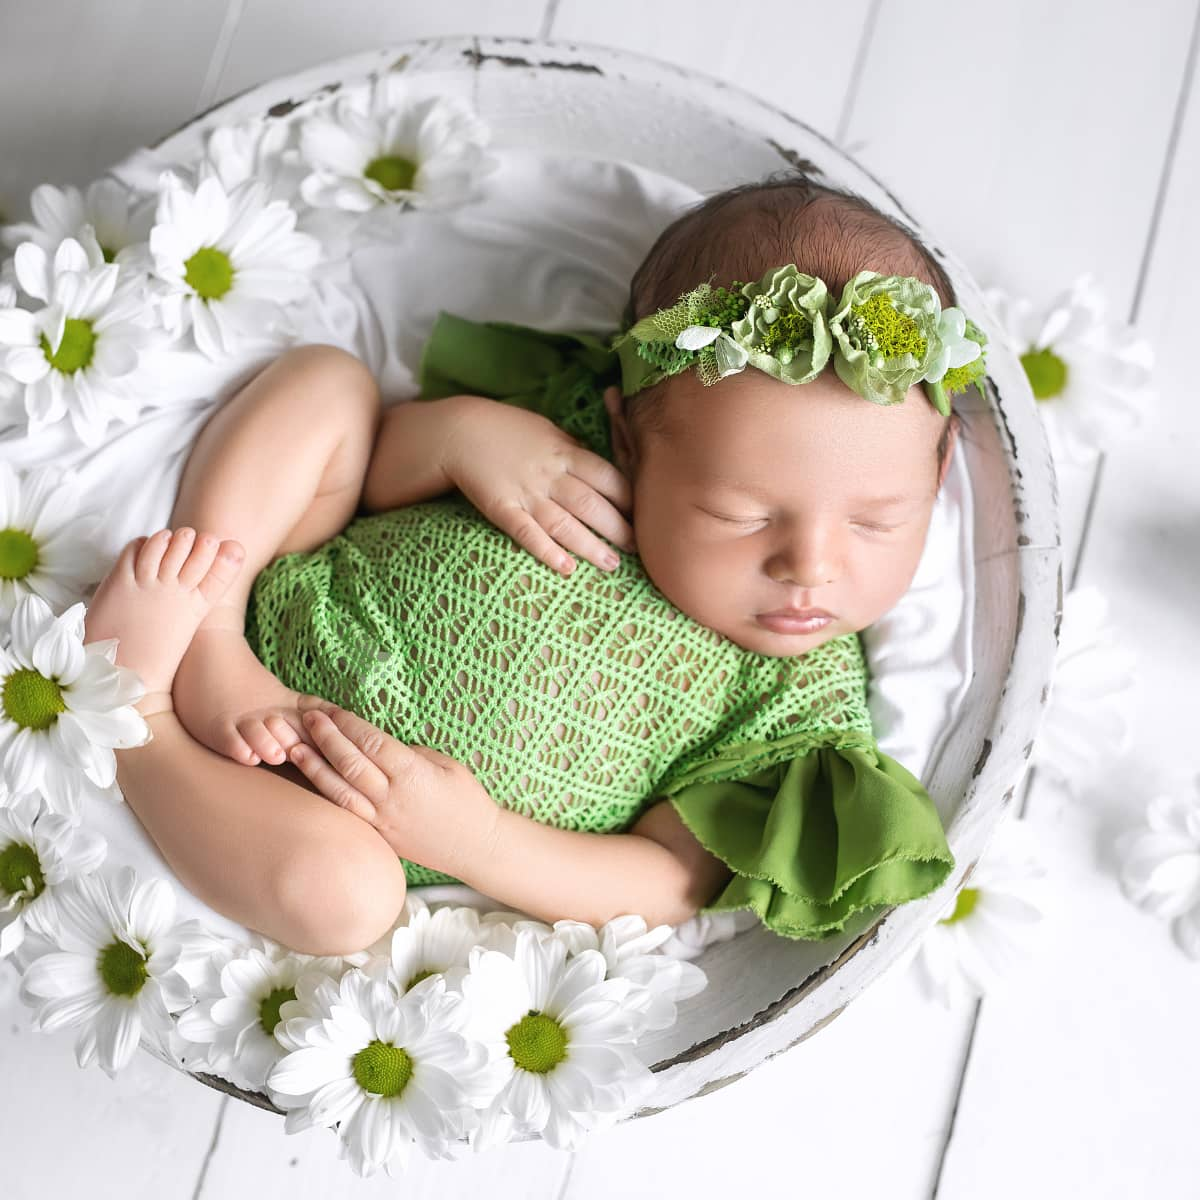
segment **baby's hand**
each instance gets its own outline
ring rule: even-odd
[[[586,526],[632,554],[635,550],[633,529],[621,514],[632,511],[631,484],[615,465],[587,449],[543,415],[480,397],[456,425],[444,461],[447,474],[481,513],[544,564],[569,575],[577,563],[565,550],[571,550],[603,569],[615,569],[620,560]]]
[[[405,744],[360,717],[322,699],[304,694],[299,703],[305,726],[318,750],[299,742],[288,750],[290,759],[327,799],[371,824],[399,856],[457,877],[486,850],[499,809],[467,766],[431,748]]]

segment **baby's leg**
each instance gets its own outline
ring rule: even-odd
[[[170,708],[172,676],[191,635],[210,610],[238,581],[237,543],[206,535],[179,530],[130,542],[94,596],[85,618],[85,642],[118,637],[116,663],[138,670],[148,690],[137,706],[151,726],[153,741],[141,747],[116,751],[117,779],[128,802],[182,883],[211,908],[296,950],[314,954],[343,954],[365,948],[385,933],[397,918],[406,892],[403,870],[394,852],[368,823],[271,770],[250,770],[192,740]]]
[[[244,639],[246,605],[255,575],[277,556],[318,546],[341,531],[356,513],[381,410],[378,389],[371,373],[358,359],[332,346],[301,346],[284,353],[220,408],[202,429],[186,465],[171,519],[172,526],[190,526],[240,541],[247,551],[243,570],[226,595],[201,624],[180,665],[174,684],[174,707],[180,721],[196,740],[242,764],[284,763],[290,746],[301,740],[312,743],[296,711],[296,695],[261,664]]]

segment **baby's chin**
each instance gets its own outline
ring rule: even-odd
[[[795,657],[805,654],[823,644],[858,630],[849,623],[836,619],[820,630],[807,634],[775,632],[759,624],[751,617],[734,631],[718,630],[726,637],[742,648],[767,657]]]

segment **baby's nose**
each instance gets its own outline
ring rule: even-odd
[[[838,576],[835,548],[831,539],[809,532],[795,535],[778,546],[767,563],[767,574],[776,581],[807,588],[815,588],[835,582]]]

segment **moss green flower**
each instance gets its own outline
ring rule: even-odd
[[[926,371],[940,356],[941,342],[938,327],[942,308],[931,286],[911,277],[879,274],[870,270],[858,272],[844,287],[839,305],[828,321],[834,344],[834,362],[837,375],[852,390],[875,403],[887,405],[902,403],[909,388],[924,378]]]
[[[794,384],[807,383],[816,377],[826,364],[833,344],[826,319],[829,297],[825,282],[815,277],[799,272],[794,264],[787,264],[767,272],[759,281],[745,284],[740,291],[750,303],[744,316],[733,322],[730,332],[735,341],[747,351],[749,363],[777,379]]]

